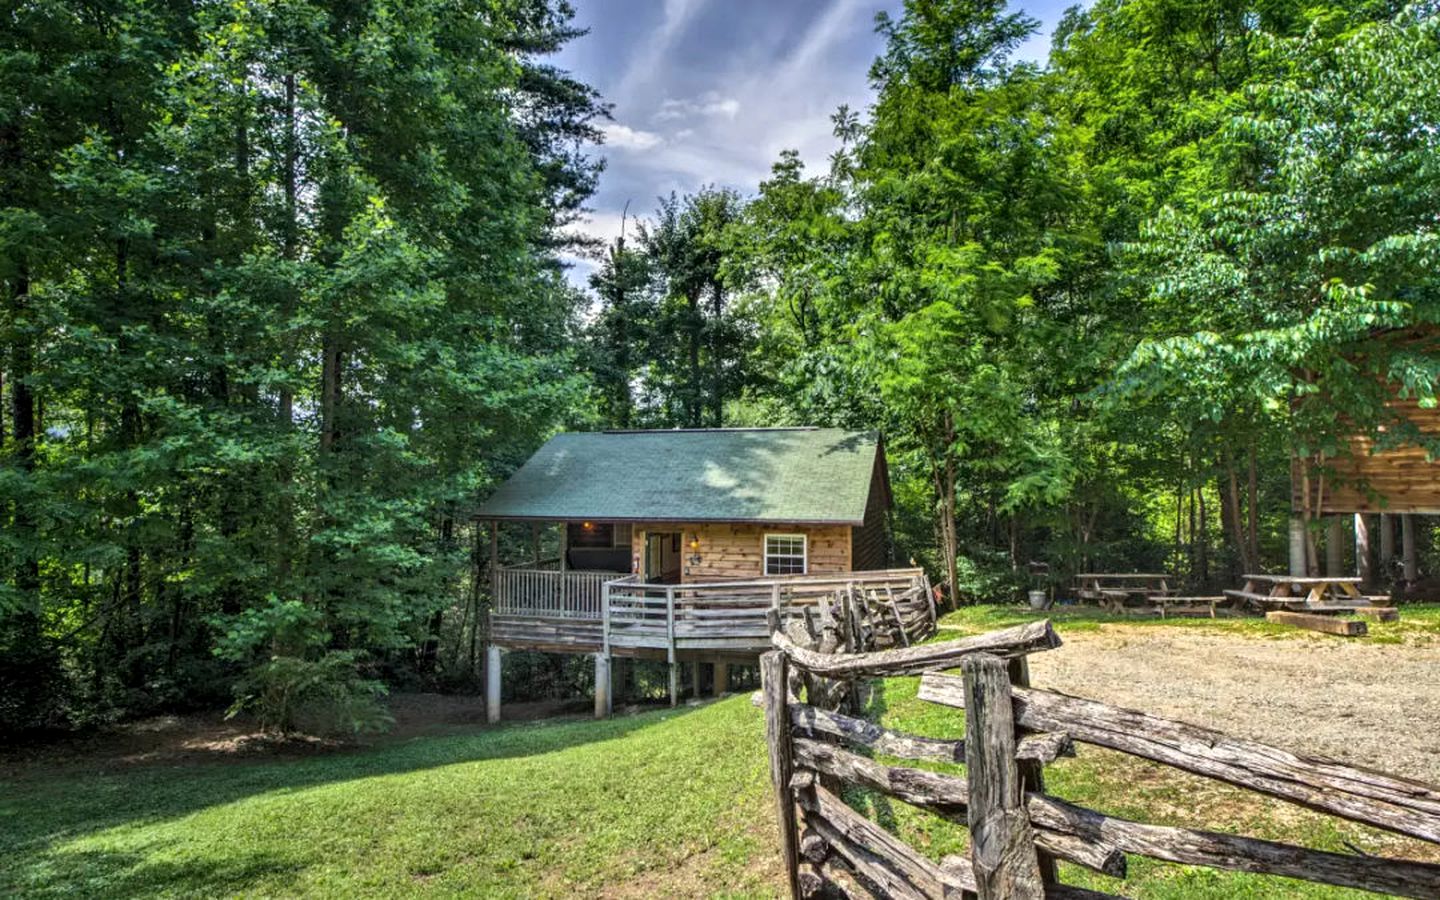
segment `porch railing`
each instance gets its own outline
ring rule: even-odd
[[[884,603],[922,586],[924,602],[930,601],[928,584],[921,569],[865,571],[816,576],[776,576],[763,579],[669,585],[641,583],[635,578],[605,583],[605,647],[681,648],[746,650],[769,643],[767,612],[772,609],[797,613],[850,586],[870,593]],[[934,611],[931,605],[928,618],[933,621]]]
[[[933,626],[935,610],[928,582],[920,569],[903,569],[665,585],[642,582],[639,576],[603,571],[519,567],[496,570],[493,614],[505,617],[572,620],[599,624],[596,637],[605,653],[612,647],[665,650],[672,659],[677,649],[749,652],[769,645],[767,614],[772,609],[799,614],[841,591],[853,590],[897,620],[904,631],[918,636]]]
[[[598,620],[602,618],[601,597],[605,582],[625,577],[613,571],[567,570],[535,568],[501,568],[496,571],[495,585],[494,612],[503,615],[589,619]]]

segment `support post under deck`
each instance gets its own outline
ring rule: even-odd
[[[726,662],[716,661],[713,665],[713,693],[715,697],[719,697],[728,691],[728,665]]]
[[[1401,516],[1403,579],[1407,586],[1412,584],[1418,579],[1417,554],[1416,550],[1414,514],[1406,513]]]
[[[1326,547],[1326,575],[1333,577],[1341,577],[1346,575],[1343,563],[1344,559],[1345,530],[1343,517],[1334,514],[1327,520]]]
[[[1308,576],[1306,523],[1300,515],[1292,515],[1289,522],[1289,575],[1297,577],[1303,577]]]
[[[604,718],[610,714],[612,686],[611,681],[611,658],[603,651],[595,654],[595,715],[597,719]]]
[[[486,689],[486,711],[487,721],[492,724],[500,721],[501,711],[501,648],[491,643],[487,648]]]

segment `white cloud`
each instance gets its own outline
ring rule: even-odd
[[[605,141],[607,145],[620,149],[633,150],[646,150],[651,149],[663,143],[665,139],[660,135],[652,132],[636,129],[617,123],[611,123],[606,125],[601,129],[605,136]]]
[[[683,99],[667,98],[662,102],[659,110],[653,117],[653,121],[660,122],[692,118],[717,116],[732,119],[737,115],[741,107],[740,101],[732,97],[725,97],[716,92],[707,92],[699,97]]]
[[[632,60],[614,94],[618,96],[626,96],[632,93],[636,87],[650,80],[654,75],[673,44],[685,31],[689,25],[702,11],[708,0],[663,0],[663,20],[657,32],[647,38]]]
[[[590,210],[567,230],[572,234],[597,238],[607,246],[623,234],[632,239],[637,233],[637,223],[639,219],[633,211],[627,211],[623,210]]]

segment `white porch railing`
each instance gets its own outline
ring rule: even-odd
[[[612,647],[665,650],[673,663],[676,650],[759,651],[770,645],[767,615],[771,609],[797,613],[846,588],[858,589],[893,607],[897,601],[928,606],[924,618],[933,625],[936,610],[923,571],[916,569],[853,572],[824,575],[775,576],[758,579],[665,585],[643,583],[638,576],[605,571],[534,568],[503,568],[496,571],[493,614],[521,619],[510,626],[524,632],[523,618],[566,619],[598,625],[590,639],[600,645],[595,648],[608,654]],[[549,623],[538,623],[536,633],[551,634]]]
[[[605,582],[625,577],[612,571],[569,570],[526,568],[501,568],[496,571],[493,612],[504,615],[571,618],[600,620],[602,616],[601,602],[602,586]]]

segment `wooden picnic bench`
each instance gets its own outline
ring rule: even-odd
[[[1114,612],[1123,612],[1127,603],[1132,600],[1161,605],[1169,598],[1178,594],[1178,589],[1170,586],[1173,576],[1162,573],[1081,573],[1076,576],[1078,597],[1083,600],[1091,600],[1100,603],[1102,607]]]
[[[1225,594],[1243,603],[1261,608],[1276,608],[1284,610],[1315,612],[1343,612],[1385,606],[1389,600],[1388,595],[1366,596],[1360,590],[1361,578],[1345,576],[1300,576],[1261,574],[1246,574],[1244,587],[1237,590],[1225,590]]]

